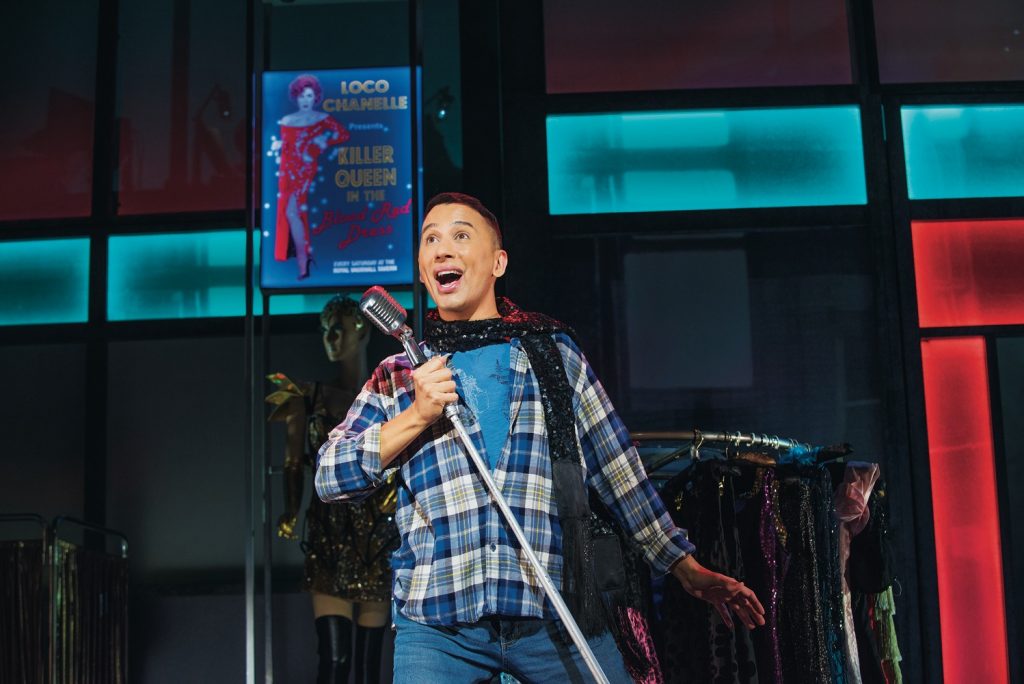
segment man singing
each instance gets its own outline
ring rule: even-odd
[[[394,682],[487,682],[503,671],[525,682],[581,681],[588,668],[568,638],[527,560],[507,528],[443,412],[445,405],[456,402],[463,421],[540,561],[564,597],[608,679],[613,682],[631,681],[606,623],[592,568],[605,560],[594,556],[589,521],[588,489],[598,497],[639,546],[654,571],[673,574],[689,593],[714,605],[728,626],[734,613],[748,628],[764,624],[764,610],[754,593],[742,583],[699,565],[683,530],[676,528],[646,475],[626,429],[567,327],[548,317],[523,311],[494,293],[496,280],[504,274],[508,263],[497,218],[474,197],[446,192],[429,201],[420,236],[419,276],[438,307],[428,315],[423,349],[429,361],[414,370],[403,353],[382,361],[341,423],[320,450],[315,489],[324,501],[352,501],[369,494],[397,470],[397,522],[402,544],[392,557],[395,636]]]

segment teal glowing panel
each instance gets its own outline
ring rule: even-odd
[[[335,296],[334,292],[325,294],[295,294],[273,295],[270,300],[270,311],[272,315],[319,313],[328,300]],[[397,290],[387,290],[399,304],[408,310],[413,309],[413,294],[411,290]],[[357,301],[362,297],[359,292],[346,295]],[[255,307],[258,314],[262,309],[262,302],[257,302]],[[433,307],[433,302],[428,298],[428,307]]]
[[[974,106],[908,106],[901,109],[908,192],[909,199],[932,199],[1024,196],[1024,105],[978,105]]]
[[[550,214],[580,214],[814,206],[859,205],[867,203],[860,111],[855,105],[800,108],[664,111],[549,116],[546,120]]]
[[[108,321],[245,316],[244,268],[245,264],[244,230],[115,236],[109,240]],[[334,293],[282,294],[270,297],[271,315],[319,313]],[[255,294],[254,315],[262,315],[262,294],[255,284],[255,274],[259,272],[258,238],[254,232],[255,257],[254,282]],[[412,308],[412,293],[408,290],[396,290],[391,293],[406,308]],[[348,295],[358,299],[358,293]]]
[[[90,243],[88,238],[55,239],[0,242],[0,325],[20,325],[88,322],[89,268]]]
[[[109,238],[108,273],[108,320],[114,321],[239,316],[245,315],[245,230],[114,236]]]
[[[270,298],[270,311],[272,315],[319,313],[328,300],[335,296],[332,292],[328,294],[296,294],[274,295]],[[262,301],[255,303],[254,307],[257,314],[262,313]]]

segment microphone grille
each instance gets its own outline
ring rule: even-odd
[[[359,306],[360,311],[375,325],[383,332],[388,335],[393,335],[402,328],[407,317],[407,311],[395,301],[393,297],[381,286],[372,286],[362,296]]]

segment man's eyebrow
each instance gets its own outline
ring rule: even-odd
[[[461,220],[453,220],[450,225],[462,225],[471,227],[475,228],[476,226],[472,223],[467,221]],[[425,232],[432,228],[438,228],[439,224],[437,222],[425,225],[420,232]]]

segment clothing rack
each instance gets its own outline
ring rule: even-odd
[[[843,444],[828,446],[815,446],[792,439],[759,433],[702,431],[696,428],[692,430],[678,431],[653,431],[632,433],[631,438],[634,443],[643,442],[671,442],[684,441],[688,444],[660,458],[649,465],[647,469],[649,473],[655,472],[666,464],[680,458],[685,452],[694,460],[700,460],[699,448],[706,444],[724,444],[736,447],[760,448],[778,451],[799,451],[806,454],[813,454],[815,461],[819,463],[840,459],[851,453],[852,449],[849,444]]]
[[[848,446],[819,447],[759,434],[695,432],[637,433],[651,479],[666,480],[659,492],[666,510],[699,550],[701,563],[715,571],[741,579],[763,600],[766,625],[757,635],[725,628],[719,617],[672,581],[663,582],[655,604],[657,651],[665,682],[711,681],[724,671],[735,684],[753,684],[757,682],[890,684],[898,680],[901,657],[895,637],[892,559],[885,535],[888,516],[877,464],[844,463],[833,469],[824,463],[851,452]],[[706,452],[696,459],[686,453],[703,445]]]

